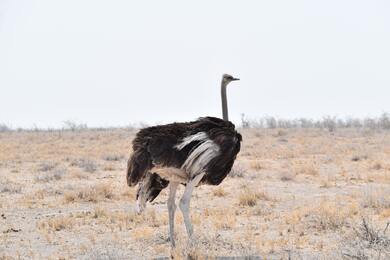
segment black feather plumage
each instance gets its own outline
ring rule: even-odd
[[[210,160],[205,168],[205,174],[201,182],[205,184],[216,185],[220,184],[230,171],[240,149],[241,135],[236,131],[233,123],[214,117],[203,117],[195,121],[183,123],[175,123],[144,128],[139,131],[133,141],[133,153],[128,162],[127,175],[127,182],[129,186],[133,186],[144,179],[146,174],[150,174],[153,167],[157,165],[162,166],[180,168],[194,148],[199,145],[199,141],[193,141],[180,150],[175,147],[187,137],[202,132],[206,133],[208,138],[218,145],[220,154]],[[156,174],[152,177],[155,182],[148,187],[150,196],[148,200],[153,200],[163,188],[167,187],[168,183]]]

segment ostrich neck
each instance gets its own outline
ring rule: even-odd
[[[227,96],[226,91],[227,83],[222,80],[221,87],[221,91],[222,107],[223,119],[226,121],[228,121],[228,113]]]

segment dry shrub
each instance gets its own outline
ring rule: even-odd
[[[381,170],[383,168],[381,163],[380,162],[376,162],[372,167],[372,169],[377,170]]]
[[[345,240],[341,245],[341,251],[343,258],[348,259],[390,259],[390,238],[387,232],[390,223],[388,221],[386,225],[383,229],[378,229],[372,225],[372,224],[363,217],[361,225],[354,228],[355,234]]]
[[[244,176],[246,172],[246,168],[242,165],[238,163],[235,163],[233,167],[228,175],[229,177],[236,178],[240,178],[244,177]]]
[[[162,214],[157,215],[154,208],[147,208],[142,214],[138,214],[134,211],[127,212],[111,212],[107,213],[106,217],[109,223],[114,224],[119,227],[120,230],[123,230],[136,227],[140,225],[144,225],[145,224],[151,227],[158,227],[162,225],[166,225],[168,221],[167,218],[167,214]]]
[[[287,213],[285,217],[285,223],[289,225],[296,225],[303,222],[301,221],[307,216],[308,216],[309,209],[306,207],[300,207],[287,212]]]
[[[273,137],[280,137],[285,136],[289,133],[287,131],[282,129],[278,129],[276,133],[273,134]]]
[[[213,225],[219,230],[226,230],[234,228],[236,224],[236,217],[237,215],[235,211],[231,208],[205,208],[201,214],[195,215],[199,224],[203,225],[206,221],[206,220],[210,220]],[[193,213],[192,218],[194,221],[194,215]]]
[[[107,161],[120,161],[124,158],[126,158],[122,155],[112,154],[111,155],[107,155],[103,156],[103,159]]]
[[[84,172],[79,171],[75,171],[72,173],[72,177],[78,179],[88,179],[89,177],[89,175]]]
[[[65,229],[71,229],[74,225],[74,219],[70,217],[67,217],[61,216],[59,217],[54,217],[47,219],[39,221],[37,224],[38,229],[42,230],[51,231],[59,231]]]
[[[43,172],[45,172],[53,170],[56,166],[56,164],[52,162],[42,162],[44,163],[40,163],[37,170]]]
[[[388,191],[387,192],[382,188],[375,187],[371,186],[367,186],[363,191],[362,198],[362,205],[364,208],[383,209],[390,208],[390,195]]]
[[[12,194],[17,193],[21,193],[22,191],[22,187],[19,185],[15,183],[8,181],[4,182],[0,182],[0,193],[8,193]]]
[[[47,174],[40,175],[35,177],[35,181],[38,182],[47,182],[55,180],[61,180],[62,178],[66,173],[67,172],[63,169],[56,169],[58,170],[53,170],[46,173]]]
[[[293,167],[294,171],[296,174],[296,175],[300,174],[313,176],[317,176],[318,174],[316,163],[312,161],[301,161],[299,162],[294,164]]]
[[[93,218],[102,218],[107,217],[108,214],[106,210],[102,208],[98,207],[97,206],[94,210],[93,214]]]
[[[271,214],[272,210],[270,206],[265,203],[258,203],[257,205],[253,207],[252,214],[252,215],[257,216],[267,216]]]
[[[47,191],[44,189],[40,189],[38,190],[33,194],[33,198],[37,199],[42,200],[46,197],[44,196],[47,195]]]
[[[106,260],[120,260],[129,259],[129,256],[126,256],[126,252],[128,252],[128,248],[126,248],[121,245],[120,245],[107,241],[103,242],[101,242],[96,245],[92,247],[88,246],[85,250],[85,255],[82,259]],[[61,257],[58,259],[62,259]]]
[[[148,223],[151,227],[158,227],[163,224],[167,224],[166,221],[167,220],[166,218],[162,219],[158,218],[156,214],[156,210],[153,208],[151,208],[147,210],[141,215],[141,219],[142,218],[144,223]]]
[[[108,223],[116,225],[119,229],[120,230],[125,230],[134,227],[134,223],[139,223],[140,215],[137,215],[135,212],[132,211],[128,212],[110,212],[110,213],[107,217],[108,219]]]
[[[280,174],[280,180],[283,181],[292,181],[296,177],[295,173],[291,172],[284,172]]]
[[[114,196],[113,191],[113,187],[109,184],[98,184],[98,185],[81,190],[75,191],[70,191],[65,193],[64,196],[65,201],[69,203],[72,202],[82,201],[89,202],[93,202],[95,203],[102,200],[107,199],[113,199]]]
[[[213,195],[219,197],[224,197],[228,194],[227,193],[222,187],[218,187],[213,190]]]
[[[320,178],[320,187],[323,188],[328,188],[336,186],[336,180],[335,176],[331,176],[329,173],[326,177],[324,176]]]
[[[137,240],[137,241],[150,239],[153,235],[154,233],[154,229],[151,227],[141,227],[134,229],[131,233],[135,240]]]
[[[115,171],[115,165],[114,167],[111,163],[110,165],[105,165],[103,169],[105,171]]]
[[[258,171],[262,169],[263,169],[263,168],[259,160],[256,159],[256,160],[251,161],[250,163],[250,167],[255,170]]]
[[[175,248],[171,252],[171,258],[174,259],[195,259],[199,260],[208,259],[210,259],[203,254],[205,254],[205,250],[203,246],[204,241],[201,241],[195,237],[193,237],[191,241],[191,243],[186,243],[185,244],[184,239],[177,239],[177,243]]]
[[[356,162],[358,161],[365,160],[369,157],[366,155],[356,155],[352,157],[351,160],[352,161]]]
[[[390,219],[390,209],[386,209],[384,210],[380,213],[380,216],[385,219]]]
[[[213,219],[214,226],[219,230],[229,230],[234,228],[236,224],[236,218],[235,214],[228,214],[224,213],[226,214],[221,214],[221,215]]]
[[[130,188],[126,187],[125,191],[121,193],[121,195],[122,197],[127,199],[134,200],[136,197],[136,190],[134,188]]]
[[[316,229],[324,231],[331,230],[336,230],[341,228],[344,226],[348,225],[348,219],[355,215],[359,214],[359,208],[356,203],[351,203],[347,205],[341,205],[337,203],[333,202],[325,201],[326,200],[319,202],[319,205],[313,208],[308,212],[308,216],[310,216],[313,224]]]
[[[258,200],[272,200],[266,193],[262,192],[258,192],[248,189],[250,188],[245,188],[239,195],[239,205],[242,206],[247,206],[252,207],[256,205]]]
[[[95,162],[89,159],[80,159],[72,161],[70,165],[72,166],[76,166],[83,169],[85,171],[91,173],[95,172],[97,170],[97,166]]]
[[[221,209],[205,209],[204,211],[204,215],[210,218],[213,224],[217,230],[228,230],[233,229],[236,225],[237,220],[236,218],[236,214],[232,208],[225,208]]]

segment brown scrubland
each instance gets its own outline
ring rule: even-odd
[[[88,129],[60,131],[5,131],[0,133],[0,259],[132,259],[166,257],[172,255],[178,259],[191,256],[194,260],[222,256],[257,256],[266,259],[390,259],[390,236],[387,227],[390,217],[390,131],[381,129],[353,128],[277,128],[272,129],[266,128],[247,128],[239,130],[243,136],[242,148],[231,173],[219,186],[200,186],[195,190],[191,204],[191,217],[194,224],[194,242],[188,243],[180,210],[176,215],[177,248],[171,253],[168,237],[167,193],[165,189],[141,216],[135,213],[135,189],[127,186],[125,176],[126,163],[131,151],[131,141],[136,133],[136,129],[108,129],[94,130]]]

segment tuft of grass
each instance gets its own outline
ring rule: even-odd
[[[229,177],[236,178],[243,178],[246,172],[246,170],[241,164],[235,163],[233,167],[228,175]]]
[[[280,174],[280,180],[283,181],[291,181],[297,176],[292,172],[284,172]]]
[[[105,209],[98,207],[97,206],[94,210],[93,214],[93,218],[102,218],[107,217],[108,214]]]
[[[230,210],[225,210],[221,211],[217,211],[216,214],[212,214],[210,217],[212,218],[213,222],[214,225],[217,230],[229,230],[233,229],[236,225],[237,220],[236,217],[235,213]]]
[[[365,160],[369,157],[366,155],[356,155],[352,157],[351,160],[352,161],[356,162],[358,161]]]
[[[82,258],[84,259],[105,260],[127,259],[129,259],[129,257],[124,253],[128,251],[128,249],[127,248],[123,248],[119,245],[115,244],[113,245],[108,242],[104,242],[103,244],[101,243],[92,247],[88,247],[86,250],[85,257]]]
[[[12,194],[21,193],[22,191],[22,187],[19,185],[15,183],[9,182],[11,181],[7,181],[3,183],[0,183],[0,193],[8,193]]]
[[[171,252],[171,258],[174,259],[208,259],[210,258],[205,255],[204,244],[205,241],[196,238],[192,238],[192,239],[191,243],[183,243],[183,241],[178,241],[178,242],[175,248]],[[211,241],[207,241],[206,244],[211,244]]]
[[[250,164],[251,168],[257,171],[261,170],[262,168],[263,170],[263,167],[260,162],[256,159],[256,160],[251,161]]]
[[[362,206],[365,208],[381,209],[385,209],[390,208],[390,194],[382,189],[380,188],[376,188],[369,186],[363,191],[362,198]]]
[[[271,200],[269,196],[263,192],[259,192],[253,191],[248,188],[245,188],[239,195],[239,205],[242,206],[247,206],[252,207],[256,205],[259,199],[260,200]]]
[[[383,168],[381,163],[377,162],[373,165],[372,169],[377,170],[381,170]]]
[[[44,163],[40,163],[38,167],[38,171],[43,172],[45,172],[53,170],[56,166],[56,164],[52,162],[42,162]]]
[[[120,161],[125,157],[122,155],[105,155],[104,157],[103,155],[103,160],[110,161]]]
[[[95,162],[91,160],[87,159],[78,159],[80,160],[76,160],[71,163],[71,166],[76,166],[83,169],[85,171],[91,173],[95,172],[97,170],[97,166]]]
[[[278,131],[274,134],[272,135],[275,137],[280,137],[285,136],[289,133],[287,131],[282,129],[278,129]]]
[[[54,217],[47,219],[39,221],[37,224],[38,229],[42,230],[51,231],[59,231],[65,229],[71,229],[74,225],[74,219],[70,217],[61,216],[59,217]]]
[[[296,174],[296,175],[301,174],[306,175],[317,176],[319,173],[315,162],[309,161],[301,161],[298,163],[294,164],[294,166],[293,167]]]
[[[150,239],[153,235],[154,233],[154,229],[151,227],[141,227],[137,228],[132,231],[132,235],[134,238],[134,239],[138,241]]]
[[[55,180],[60,180],[66,173],[67,172],[63,169],[56,169],[58,170],[54,170],[42,175],[36,176],[35,179],[36,182],[47,182]]]
[[[219,197],[224,197],[228,194],[227,193],[222,187],[217,187],[217,188],[213,190],[213,195]]]
[[[107,165],[105,166],[104,166],[103,170],[106,171],[115,171],[115,167],[112,165]]]
[[[64,194],[64,198],[65,202],[69,203],[74,202],[91,202],[95,203],[102,200],[107,199],[113,199],[114,195],[113,191],[113,187],[109,184],[98,184],[98,185],[81,190],[75,191],[71,191],[67,192]]]
[[[334,231],[339,229],[345,226],[348,226],[348,219],[355,215],[359,214],[359,209],[356,204],[352,203],[347,206],[338,204],[334,202],[325,201],[321,201],[318,205],[309,211],[308,216],[310,216],[312,220],[312,223],[317,230],[324,231],[330,230]]]

